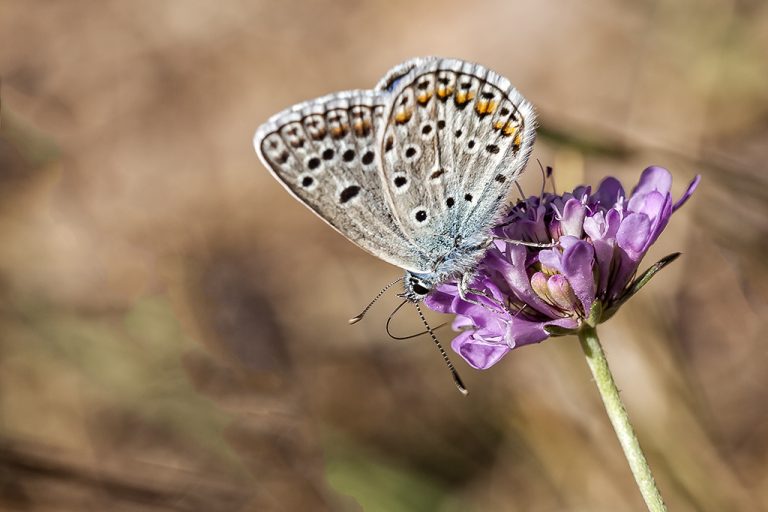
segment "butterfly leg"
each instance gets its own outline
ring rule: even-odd
[[[466,302],[477,305],[494,313],[502,313],[513,314],[505,305],[490,294],[483,290],[474,289],[469,287],[469,279],[471,278],[471,274],[467,273],[462,276],[457,287],[460,298]],[[468,297],[468,293],[484,297],[499,306],[499,310],[495,310],[486,304]]]
[[[504,237],[494,236],[492,240],[498,240],[513,244],[522,245],[527,247],[542,248],[551,248],[556,246],[557,242],[553,241],[549,243],[545,243],[529,242],[518,240],[511,239]]]

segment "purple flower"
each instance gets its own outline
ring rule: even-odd
[[[540,197],[531,197],[513,207],[495,229],[495,235],[504,239],[545,244],[556,242],[552,247],[538,248],[497,240],[484,257],[469,288],[482,293],[467,293],[471,302],[460,299],[457,283],[442,284],[425,299],[426,305],[435,311],[457,314],[453,327],[461,332],[452,342],[452,348],[474,368],[485,369],[496,363],[512,348],[542,341],[552,335],[562,335],[577,331],[584,322],[594,325],[606,320],[659,270],[674,259],[677,254],[665,258],[632,282],[643,256],[660,235],[672,215],[692,194],[699,182],[700,175],[692,181],[682,198],[674,203],[670,194],[672,177],[665,168],[649,167],[642,173],[639,183],[628,198],[619,181],[611,177],[605,178],[593,195],[590,187],[582,186],[565,195],[544,194]]]

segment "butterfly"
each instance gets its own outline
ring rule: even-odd
[[[493,240],[492,228],[507,211],[506,199],[513,184],[524,169],[535,139],[536,116],[532,105],[517,92],[506,78],[477,64],[449,58],[427,57],[411,59],[392,68],[373,89],[340,92],[303,102],[274,115],[255,132],[254,147],[266,167],[290,193],[353,243],[379,258],[405,270],[403,298],[418,303],[436,286],[450,280],[459,280],[461,290],[467,291],[467,282]]]
[[[386,286],[361,314],[349,321],[354,324],[390,286],[402,280],[405,288],[400,297],[412,302],[448,366],[459,389],[466,394],[465,387],[418,305],[440,283],[457,280],[460,297],[469,302],[489,307],[466,294],[485,295],[467,286],[480,260],[495,239],[492,229],[507,212],[506,197],[527,163],[535,138],[536,118],[533,106],[514,89],[506,78],[479,65],[456,59],[422,56],[393,67],[372,90],[354,90],[335,93],[295,105],[275,115],[257,129],[253,141],[256,152],[275,178],[297,199],[356,245],[377,257],[405,270],[404,277]]]

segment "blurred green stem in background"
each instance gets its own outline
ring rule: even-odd
[[[632,472],[649,511],[654,512],[663,512],[667,510],[656,484],[647,461],[643,453],[619,394],[608,364],[604,351],[600,343],[595,327],[585,324],[579,332],[579,340],[591,371],[593,375],[608,415],[630,466]]]

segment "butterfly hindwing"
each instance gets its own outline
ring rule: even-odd
[[[510,189],[524,167],[532,147],[535,131],[535,118],[532,107],[503,77],[478,65],[451,59],[425,58],[404,63],[391,71],[378,87],[392,89],[381,137],[382,177],[387,199],[396,220],[407,239],[431,253],[435,262],[465,240],[487,232],[503,212]]]
[[[378,151],[378,132],[382,127],[387,98],[376,91],[350,91],[335,94],[297,105],[274,116],[257,130],[253,144],[265,164],[282,184],[298,199],[347,238],[379,258],[406,269],[420,271],[428,257],[405,238],[390,212],[381,188]]]

